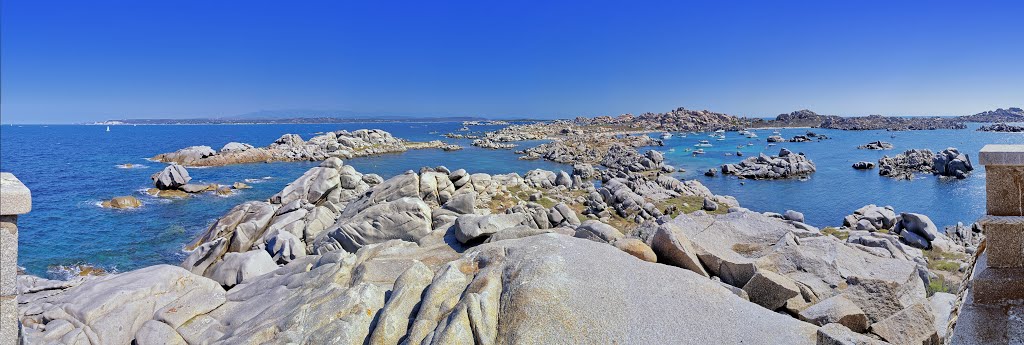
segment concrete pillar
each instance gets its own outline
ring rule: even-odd
[[[979,154],[979,163],[985,166],[986,176],[986,215],[978,220],[986,237],[985,261],[981,271],[976,273],[972,283],[972,292],[976,303],[996,303],[1004,301],[1024,299],[1024,145],[986,145]]]
[[[25,214],[31,210],[31,192],[14,175],[7,173],[0,173],[0,345],[18,344],[20,336],[17,303],[17,292],[16,283],[18,238],[17,219],[18,215]]]

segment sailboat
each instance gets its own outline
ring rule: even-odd
[[[106,132],[110,132],[110,128],[108,125],[106,128]]]

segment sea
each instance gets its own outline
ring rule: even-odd
[[[150,176],[165,166],[146,158],[192,145],[208,145],[216,150],[232,140],[264,147],[285,133],[295,133],[306,139],[326,131],[378,128],[412,141],[442,140],[464,146],[463,150],[447,152],[430,149],[346,160],[361,173],[375,173],[387,178],[410,170],[443,165],[453,170],[463,168],[472,173],[524,173],[535,168],[571,171],[571,166],[540,160],[519,160],[512,150],[494,150],[472,147],[469,139],[447,139],[442,134],[457,131],[463,124],[454,122],[384,123],[237,125],[118,125],[107,126],[89,125],[0,125],[0,170],[13,173],[32,191],[32,212],[19,217],[19,264],[27,273],[58,279],[77,273],[82,265],[117,273],[155,264],[179,264],[184,257],[183,247],[234,206],[245,201],[267,199],[318,162],[280,162],[188,169],[194,182],[228,185],[241,181],[253,187],[225,197],[207,193],[184,200],[154,199],[143,191],[153,185]],[[810,131],[828,136],[828,140],[767,146],[766,139],[775,129],[755,129],[759,138],[751,139],[729,131],[721,142],[705,133],[674,133],[665,146],[650,148],[664,152],[667,163],[686,170],[676,174],[679,178],[699,180],[717,194],[734,195],[743,207],[764,212],[800,211],[809,224],[820,227],[841,225],[844,216],[867,204],[890,205],[898,212],[925,213],[940,227],[961,222],[969,224],[985,213],[984,168],[976,163],[977,153],[985,144],[1024,144],[1024,134],[974,131],[980,124],[971,124],[967,130],[889,131],[847,131],[795,128],[777,129],[786,139]],[[880,177],[876,170],[861,171],[850,168],[855,161],[872,161],[913,148],[939,150],[953,146],[968,154],[977,169],[965,181],[920,174],[912,181]],[[721,176],[705,177],[703,171],[763,153],[773,155],[783,148],[806,154],[817,165],[817,172],[803,180],[754,181]],[[123,195],[137,196],[143,204],[142,208],[126,210],[100,208],[101,201]],[[860,150],[856,146],[878,140],[892,142],[896,149],[884,151]],[[711,141],[702,156],[691,154],[699,140]],[[474,126],[472,132],[493,131],[501,126]],[[539,145],[544,141],[518,142],[521,148]]]

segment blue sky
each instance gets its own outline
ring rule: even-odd
[[[307,109],[389,113],[556,117],[666,111],[681,106],[747,116],[768,116],[808,107],[820,113],[847,115],[956,115],[1024,104],[1024,26],[1020,23],[1023,1],[749,1],[621,1],[617,2],[487,1],[445,2],[421,1],[49,1],[3,0],[0,49],[0,112],[3,123],[66,123],[118,118],[195,117],[230,116],[263,110]]]

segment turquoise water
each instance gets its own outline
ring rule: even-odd
[[[461,128],[461,123],[390,124],[114,126],[107,133],[104,126],[0,126],[0,170],[15,173],[33,192],[33,211],[19,219],[19,262],[29,273],[58,275],[60,265],[93,264],[109,270],[123,271],[154,264],[181,262],[181,248],[231,207],[246,200],[265,199],[317,163],[309,162],[252,164],[189,170],[195,182],[228,184],[253,178],[252,188],[225,198],[206,194],[186,200],[166,200],[149,197],[142,191],[152,185],[149,176],[164,166],[144,158],[192,145],[209,145],[215,149],[232,140],[264,146],[285,133],[297,133],[307,139],[318,132],[343,129],[380,128],[406,139],[421,141],[439,139],[465,146],[462,151],[416,150],[405,153],[347,160],[361,172],[380,174],[386,178],[411,169],[439,165],[489,173],[525,172],[535,168],[571,170],[568,166],[542,161],[522,161],[509,150],[488,150],[471,147],[468,140],[445,139],[438,135]],[[767,149],[764,141],[771,131],[759,129],[756,141],[728,132],[726,141],[716,141],[706,135],[671,138],[664,150],[669,163],[689,170],[679,176],[698,179],[716,193],[736,196],[745,207],[760,211],[780,212],[790,208],[804,212],[808,222],[816,226],[839,225],[845,215],[868,203],[892,205],[899,211],[927,213],[939,226],[972,221],[984,212],[984,170],[980,165],[968,180],[946,180],[924,175],[913,181],[897,181],[877,176],[877,170],[857,171],[849,167],[855,160],[874,161],[886,153],[891,155],[909,148],[943,149],[949,145],[960,148],[976,160],[978,150],[986,143],[1024,143],[1024,134],[942,130],[892,133],[881,131],[855,132],[813,130],[834,138],[823,142],[785,143]],[[742,149],[747,156],[763,152],[775,154],[781,146],[804,153],[817,164],[818,172],[806,181],[743,181],[730,177],[704,178],[702,171],[746,157],[724,156],[750,140],[757,144]],[[134,210],[109,210],[96,205],[104,199],[130,194],[140,198],[145,206]],[[892,141],[898,149],[890,151],[855,150],[855,146],[876,140]],[[693,157],[682,151],[702,139],[710,139],[713,145],[705,156]],[[802,129],[783,129],[785,138],[806,132]],[[123,169],[115,167],[123,163],[142,164],[145,168]],[[477,127],[473,130],[492,130],[498,127]]]

